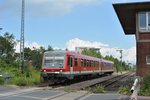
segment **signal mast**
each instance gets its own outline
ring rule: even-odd
[[[24,14],[25,10],[24,12],[25,8],[25,0],[22,0],[22,5],[21,18],[21,30],[20,43],[20,70],[23,75],[24,72]]]

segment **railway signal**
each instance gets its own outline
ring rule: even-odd
[[[119,49],[120,50],[115,50],[121,53],[120,54],[121,66],[122,68],[122,56],[123,50]],[[122,71],[121,72],[122,74]]]

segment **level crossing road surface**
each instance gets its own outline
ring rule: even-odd
[[[12,92],[10,91],[14,92],[12,91],[16,90],[18,89],[10,86],[0,86],[0,94],[3,93],[8,92]]]
[[[129,96],[122,96],[115,92],[109,92],[102,94],[98,94],[100,93],[96,94],[90,93],[86,91],[69,92],[69,93],[62,90],[55,90],[49,87],[45,88],[39,87],[24,88],[20,88],[5,86],[0,86],[0,100],[130,100]],[[137,99],[140,100],[150,100],[150,99]]]
[[[96,94],[88,93],[87,91],[83,91],[71,92],[70,93],[60,90],[54,90],[48,87],[49,88],[40,88],[36,87],[28,88],[19,88],[8,86],[0,86],[0,100],[119,100],[117,99],[121,96],[120,95],[116,93],[100,94]]]

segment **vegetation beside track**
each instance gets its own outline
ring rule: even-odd
[[[127,95],[131,94],[130,91],[131,87],[129,86],[123,86],[125,87],[120,87],[118,90],[119,95],[120,94]]]
[[[35,69],[32,69],[32,70],[28,68],[28,65],[25,65],[25,70],[24,74],[20,73],[19,69],[16,67],[11,67],[5,63],[5,65],[8,67],[2,68],[1,69],[0,74],[1,72],[3,76],[3,72],[5,74],[11,75],[13,77],[8,80],[9,82],[6,83],[8,84],[12,84],[20,86],[27,86],[36,85],[40,83],[40,74],[39,70]],[[4,80],[6,79],[1,77],[0,79],[0,83],[1,85],[4,84],[6,80]]]
[[[11,79],[10,77],[8,84],[13,84],[21,86],[35,85],[39,83],[40,81],[40,70],[42,63],[42,57],[44,52],[47,51],[53,50],[51,46],[48,46],[48,49],[46,49],[43,47],[37,48],[33,47],[33,49],[29,48],[25,48],[24,51],[24,56],[25,60],[24,65],[24,74],[20,73],[19,66],[19,60],[20,54],[15,52],[15,49],[13,48],[16,48],[17,42],[13,34],[7,32],[2,35],[4,36],[0,35],[0,76],[1,74],[0,80],[0,84],[4,84],[6,80],[2,75],[9,75],[13,77]]]
[[[95,87],[91,87],[87,88],[87,90],[93,93],[105,93],[105,90],[103,85],[96,85]]]
[[[139,95],[146,96],[150,96],[150,74],[148,74],[143,78],[143,82],[140,88]]]

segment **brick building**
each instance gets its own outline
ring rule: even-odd
[[[113,4],[113,6],[119,19],[119,20],[126,35],[135,35],[136,39],[137,61],[137,72],[136,72],[138,76],[143,76],[150,72],[150,2],[137,2],[133,3],[125,3]]]

